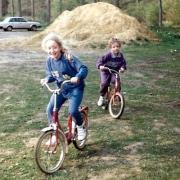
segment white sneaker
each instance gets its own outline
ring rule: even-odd
[[[104,97],[102,96],[100,96],[98,101],[97,104],[98,106],[102,106],[104,102]]]
[[[56,144],[56,136],[55,135],[51,135],[53,136],[46,142],[46,146],[48,146],[52,145],[52,146]]]
[[[86,131],[83,127],[82,124],[81,126],[77,126],[77,139],[80,141],[84,140],[86,136]]]

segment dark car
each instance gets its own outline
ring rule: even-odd
[[[28,29],[26,30],[36,31],[38,27],[39,29],[41,26],[42,25],[38,22],[31,21],[27,21],[25,18],[21,17],[9,17],[5,18],[1,23],[0,21],[0,28],[4,30],[5,31],[12,31],[14,29]]]

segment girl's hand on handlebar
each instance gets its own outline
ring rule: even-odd
[[[45,84],[49,81],[45,78],[43,79],[41,79],[40,82],[43,87],[44,85]]]
[[[79,78],[77,77],[73,77],[70,79],[71,83],[74,83],[75,84],[80,82]]]
[[[119,71],[119,73],[124,73],[125,70],[122,66]]]
[[[108,68],[104,66],[99,66],[99,69],[102,70],[107,70]]]

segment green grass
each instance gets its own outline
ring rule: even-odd
[[[180,155],[179,151],[180,147],[180,113],[180,68],[179,64],[180,58],[180,40],[173,32],[160,43],[147,43],[143,45],[132,45],[126,46],[124,50],[128,64],[128,71],[122,75],[123,89],[125,93],[126,108],[121,120],[115,120],[110,117],[108,113],[96,107],[96,102],[98,97],[99,83],[99,73],[95,67],[95,62],[98,57],[104,51],[95,49],[90,53],[83,52],[78,52],[80,56],[89,67],[89,74],[87,79],[85,95],[83,103],[88,105],[90,109],[89,118],[90,122],[89,137],[88,143],[84,151],[80,152],[70,145],[69,152],[65,157],[64,168],[51,176],[47,176],[40,172],[35,163],[34,156],[34,146],[41,129],[47,125],[45,110],[50,94],[44,89],[40,88],[39,80],[44,76],[44,54],[40,55],[39,51],[36,53],[30,51],[27,53],[21,51],[15,54],[15,58],[10,62],[0,64],[0,120],[0,160],[1,166],[0,171],[1,179],[54,179],[76,179],[80,180],[89,179],[139,179],[175,180],[180,178]],[[8,60],[9,53],[7,50],[7,55],[3,60]],[[166,34],[162,32],[160,35],[165,37]],[[24,59],[21,63],[18,59]],[[62,122],[65,123],[65,117]]]

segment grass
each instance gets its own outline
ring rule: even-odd
[[[158,44],[148,43],[141,45],[129,45],[124,49],[128,65],[128,71],[122,75],[123,88],[123,92],[125,92],[126,108],[121,120],[115,120],[110,117],[108,113],[96,107],[96,101],[98,97],[99,81],[98,72],[95,67],[95,62],[98,56],[102,54],[102,50],[93,50],[93,53],[79,52],[80,57],[89,66],[89,75],[87,81],[84,101],[90,108],[89,118],[90,120],[89,139],[85,150],[81,152],[76,150],[72,144],[69,148],[69,152],[66,156],[63,169],[50,176],[46,176],[38,170],[34,160],[34,146],[42,128],[47,125],[45,110],[49,97],[49,93],[44,89],[40,88],[39,80],[44,76],[44,64],[43,60],[46,54],[28,51],[28,53],[21,51],[15,54],[13,59],[9,59],[14,51],[7,51],[7,55],[0,59],[0,81],[1,85],[0,90],[0,140],[0,161],[1,165],[0,172],[1,179],[16,179],[20,180],[29,179],[76,179],[80,180],[89,179],[142,179],[159,180],[180,179],[180,145],[179,141],[180,135],[180,116],[179,112],[180,108],[180,83],[179,79],[180,75],[180,68],[179,64],[180,56],[180,39],[171,32],[168,37]],[[165,37],[162,31],[160,35]]]

